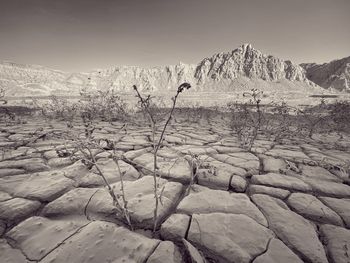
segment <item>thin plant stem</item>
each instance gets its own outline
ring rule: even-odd
[[[153,233],[155,233],[157,229],[158,223],[158,212],[159,200],[161,195],[158,194],[159,183],[160,177],[157,181],[157,168],[158,170],[157,161],[157,154],[162,144],[166,129],[172,117],[176,104],[177,99],[180,93],[185,89],[189,89],[191,86],[187,83],[182,83],[178,88],[176,95],[172,99],[173,103],[168,117],[164,125],[160,136],[157,142],[155,138],[156,132],[156,121],[153,114],[150,110],[150,100],[151,98],[149,94],[146,99],[142,97],[135,85],[133,87],[136,92],[138,98],[141,105],[141,107],[144,112],[148,117],[151,125],[152,133],[153,155],[153,178],[154,190],[155,206],[153,218]]]

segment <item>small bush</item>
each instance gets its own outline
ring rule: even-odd
[[[348,101],[344,101],[340,102],[337,102],[328,106],[329,110],[329,116],[331,120],[333,123],[332,127],[342,138],[342,133],[349,133],[350,131],[350,102]]]
[[[262,122],[264,117],[263,112],[261,108],[261,102],[260,98],[263,92],[260,92],[256,89],[252,89],[251,92],[244,93],[243,96],[250,98],[248,102],[242,103],[234,102],[236,103],[230,103],[227,105],[231,115],[230,121],[230,125],[237,135],[242,147],[250,151],[253,145],[262,126]]]

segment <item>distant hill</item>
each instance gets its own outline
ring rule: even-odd
[[[350,56],[345,58],[331,61],[332,62],[322,64],[308,63],[300,64],[306,71],[306,77],[318,85],[324,88],[350,92]]]
[[[0,63],[0,84],[6,91],[7,96],[44,96],[51,95],[74,96],[78,95],[81,89],[91,90],[112,88],[124,93],[132,93],[132,85],[137,85],[141,91],[165,94],[172,89],[176,89],[177,85],[183,82],[189,82],[193,86],[189,95],[193,95],[199,92],[214,93],[232,93],[232,97],[236,98],[245,91],[255,88],[262,90],[272,100],[278,100],[282,98],[288,100],[297,100],[310,95],[327,93],[329,92],[308,79],[309,71],[312,66],[294,64],[290,61],[286,61],[271,55],[266,55],[255,49],[249,44],[245,44],[232,51],[219,53],[204,59],[197,64],[188,64],[180,63],[176,65],[148,68],[132,66],[120,66],[80,73],[69,73],[35,65],[24,65],[8,62]],[[215,101],[216,97],[211,96],[211,100]]]

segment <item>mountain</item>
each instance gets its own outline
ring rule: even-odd
[[[143,91],[167,94],[169,89],[176,89],[177,85],[183,82],[189,82],[193,87],[189,92],[195,94],[199,92],[234,93],[236,97],[243,92],[255,88],[263,90],[266,96],[270,96],[271,100],[283,98],[290,98],[295,99],[313,94],[322,94],[325,90],[308,80],[303,67],[270,55],[266,55],[255,49],[249,44],[245,44],[230,52],[219,53],[205,59],[194,65],[180,63],[176,65],[148,68],[144,68],[133,66],[121,66],[81,73],[69,73],[34,65],[22,65],[8,62],[0,63],[0,85],[5,88],[7,96],[16,96],[69,95],[79,95],[79,91],[84,88],[88,90],[105,89],[113,88],[126,93],[132,92],[131,86],[135,84]],[[209,99],[213,99],[212,95]]]
[[[26,65],[9,62],[0,63],[0,87],[4,88],[7,96],[12,96],[16,97],[21,96],[43,96],[52,94],[59,95],[65,95],[73,93],[78,95],[80,87],[86,83],[86,75],[79,73],[68,73],[51,69],[37,65]]]
[[[318,85],[324,88],[329,89],[333,89],[341,91],[350,91],[350,57],[345,58],[331,61],[332,62],[322,64],[308,63],[300,64],[306,71],[306,77]]]
[[[196,66],[182,63],[178,63],[180,64],[169,66],[148,68],[144,68],[132,66],[113,67],[108,69],[95,71],[88,73],[89,86],[95,88],[100,89],[112,87],[120,91],[126,92],[130,91],[133,85],[137,85],[141,90],[159,92],[166,91],[177,86],[179,83],[188,82],[195,83],[194,72]]]
[[[270,55],[266,55],[255,49],[249,44],[245,44],[231,52],[225,53],[219,53],[212,56],[212,57],[203,59],[196,68],[195,76],[201,83],[211,79],[215,80],[228,79],[235,79],[242,76],[260,79],[267,81],[277,81],[282,79],[286,79],[292,81],[299,81],[309,83],[305,76],[303,68],[298,65],[293,64],[291,61],[284,61],[276,57]]]

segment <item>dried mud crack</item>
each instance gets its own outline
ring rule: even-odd
[[[126,132],[119,138],[116,149],[122,156],[119,167],[124,179],[125,198],[135,232],[129,230],[122,215],[116,213],[113,201],[96,170],[85,165],[82,162],[57,155],[67,142],[55,135],[65,126],[58,122],[46,123],[39,120],[15,126],[2,127],[0,135],[0,145],[18,145],[4,152],[0,164],[0,248],[1,262],[143,262],[189,262],[199,256],[209,262],[245,262],[249,263],[280,262],[348,262],[350,243],[350,196],[349,175],[336,168],[350,162],[350,137],[345,137],[342,148],[325,135],[298,139],[285,139],[282,144],[278,144],[259,134],[250,152],[243,149],[238,140],[229,130],[220,119],[200,124],[176,122],[169,126],[169,130],[159,151],[157,173],[161,177],[159,181],[162,197],[159,205],[157,234],[152,237],[154,203],[152,169],[152,150],[149,139],[151,132],[149,128],[129,125]],[[97,161],[116,195],[120,198],[121,184],[111,151],[98,152],[95,148]],[[116,136],[122,124],[100,122],[96,132],[97,136]],[[202,165],[193,170],[187,160],[188,156],[196,156]],[[194,170],[197,175],[192,186],[188,188]],[[43,127],[42,133],[31,139],[39,127]]]

